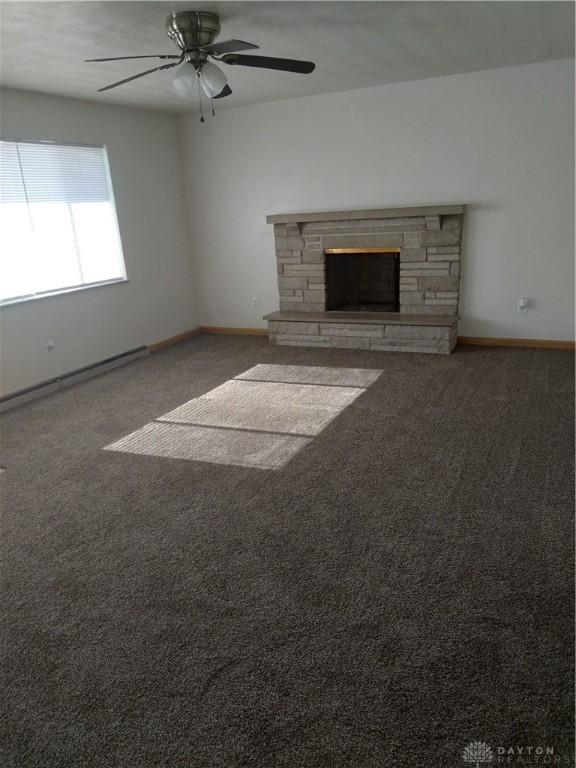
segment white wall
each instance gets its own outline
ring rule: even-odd
[[[192,243],[202,325],[262,327],[261,315],[278,308],[272,225],[266,225],[265,215],[273,213],[444,203],[468,203],[460,333],[470,336],[560,339],[573,339],[573,60],[561,60],[224,110],[201,126],[194,115],[183,119],[183,138],[187,169],[188,211],[194,236]],[[515,314],[516,297],[530,296],[535,303],[526,316]],[[252,309],[251,298],[261,297],[261,307]]]
[[[41,138],[107,145],[121,237],[129,282],[96,288],[5,307],[0,310],[3,395],[137,347],[159,341],[196,327],[197,322],[181,168],[181,150],[177,118],[148,111],[114,107],[14,90],[3,90],[1,96],[2,118],[2,136],[8,138]],[[46,338],[53,338],[57,346],[49,355],[45,348]]]

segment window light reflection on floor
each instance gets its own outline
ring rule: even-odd
[[[267,364],[256,366],[199,397],[182,405],[116,442],[107,446],[105,450],[271,470],[281,468],[373,383],[381,374],[380,370],[336,368],[317,366],[291,366]]]

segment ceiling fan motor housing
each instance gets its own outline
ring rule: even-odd
[[[205,11],[186,11],[172,14],[166,18],[165,29],[168,37],[176,43],[183,52],[211,44],[220,32],[220,23],[218,15]]]

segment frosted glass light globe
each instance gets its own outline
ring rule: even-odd
[[[200,83],[203,91],[207,97],[212,99],[219,95],[227,84],[227,79],[223,72],[215,65],[209,62],[205,62],[201,70]]]
[[[180,97],[188,100],[192,98],[196,92],[197,84],[197,74],[192,64],[185,63],[179,66],[173,79],[172,84],[174,90]]]

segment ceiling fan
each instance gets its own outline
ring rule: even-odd
[[[165,54],[89,59],[85,62],[100,62],[135,59],[155,58],[161,60],[175,60],[157,66],[99,89],[98,92],[106,91],[152,73],[172,68],[179,67],[173,81],[173,87],[180,96],[188,99],[197,87],[200,104],[201,119],[203,123],[201,91],[211,100],[224,98],[230,95],[232,91],[222,70],[214,64],[210,62],[209,58],[228,65],[236,65],[308,74],[315,70],[315,64],[307,61],[240,54],[239,51],[258,49],[258,45],[235,39],[213,42],[220,32],[220,21],[217,14],[204,11],[187,11],[172,14],[166,18],[165,31],[169,38],[174,41],[180,50],[180,54]]]

